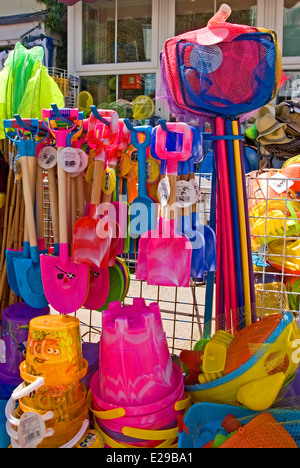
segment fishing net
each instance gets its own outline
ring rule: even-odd
[[[0,73],[0,139],[5,139],[5,134],[3,128],[3,119],[13,119],[15,114],[19,114],[23,118],[43,118],[41,113],[43,108],[50,108],[52,103],[56,103],[59,108],[64,108],[64,98],[55,81],[49,76],[47,68],[42,65],[44,54],[44,48],[37,46],[27,50],[21,43],[17,43],[14,49],[8,56],[3,69]]]
[[[300,401],[299,397],[287,397],[267,411],[261,412],[254,412],[242,407],[236,407],[213,405],[199,404],[198,407],[192,407],[185,418],[186,427],[190,434],[180,434],[179,448],[189,447],[202,448],[300,448]]]
[[[239,116],[242,121],[264,105],[270,102],[277,93],[280,86],[285,82],[286,78],[282,69],[280,48],[276,33],[265,29],[260,29],[245,25],[227,23],[226,20],[230,13],[222,16],[218,13],[209,23],[207,27],[177,36],[166,41],[160,60],[161,74],[157,99],[162,100],[173,116],[186,122],[192,119],[197,120],[196,114],[214,118],[218,116],[235,118]]]

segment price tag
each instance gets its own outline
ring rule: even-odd
[[[45,146],[39,151],[38,158],[38,163],[43,169],[47,170],[52,168],[56,166],[57,160],[57,151],[55,147],[49,146]]]
[[[81,149],[77,149],[77,151],[80,157],[80,163],[79,172],[83,172],[87,168],[88,162],[88,155]]]
[[[22,448],[34,448],[42,442],[44,438],[46,430],[45,423],[42,417],[38,413],[32,412],[26,412],[21,416],[18,428],[18,441]]]
[[[79,170],[81,159],[79,154],[75,148],[68,147],[61,150],[61,151],[59,155],[59,163],[63,170],[68,173],[75,173],[79,171]]]
[[[197,200],[201,201],[201,193],[200,188],[195,179],[190,179],[189,184],[190,182],[191,189],[195,191],[196,196]]]
[[[181,208],[188,207],[196,203],[197,201],[197,196],[193,186],[192,187],[189,181],[182,180],[178,180],[176,184],[176,206],[177,206]]]
[[[102,182],[102,191],[106,194],[112,194],[116,186],[116,174],[114,169],[112,168],[107,167],[105,170],[105,175]]]
[[[169,179],[166,177],[165,177],[159,182],[157,191],[158,193],[158,198],[161,206],[166,206],[168,202],[170,195],[170,186]]]
[[[276,193],[281,194],[285,191],[287,191],[294,183],[294,181],[289,179],[285,176],[282,174],[277,173],[279,174],[275,174],[270,178],[269,179],[269,185]]]
[[[16,180],[21,180],[22,176],[22,172],[21,165],[20,155],[17,155],[14,160],[14,173]]]

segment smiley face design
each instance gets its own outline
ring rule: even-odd
[[[77,283],[77,279],[76,281],[77,275],[73,272],[67,272],[57,266],[56,267],[55,267],[57,271],[56,270],[55,280],[58,287],[63,289],[65,291],[71,290],[75,285],[74,283],[78,284]]]

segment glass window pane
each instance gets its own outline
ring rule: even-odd
[[[186,32],[205,27],[209,19],[213,16],[215,3],[214,0],[209,0],[205,2],[181,0],[176,0],[176,35]],[[226,2],[232,9],[232,13],[228,21],[232,23],[251,25],[256,26],[257,8],[257,0],[245,0],[242,2],[239,0],[229,0]],[[218,10],[222,3],[225,3],[221,0],[216,1],[216,9]]]
[[[176,19],[175,34],[178,35],[190,31],[202,28],[206,26],[209,19],[213,16],[214,8],[214,0],[208,0],[205,2],[200,2],[198,1],[194,2],[183,0],[176,0]]]
[[[97,0],[93,3],[89,3],[83,2],[83,64],[102,64],[132,62],[143,62],[151,61],[152,49],[151,51],[152,39],[152,0],[113,0],[109,1]]]
[[[83,64],[96,64],[115,63],[115,55],[114,51],[115,45],[115,0],[108,2],[104,2],[98,0],[94,3],[89,3],[83,2]]]
[[[285,1],[284,13],[283,46],[283,56],[290,57],[296,56],[300,56],[300,2],[290,1]]]
[[[94,105],[96,105],[98,109],[103,108],[114,108],[122,112],[121,118],[127,117],[132,119],[132,102],[139,96],[149,96],[154,103],[156,84],[156,74],[147,73],[145,74],[134,73],[136,74],[116,75],[86,76],[81,77],[81,91],[88,91],[92,96]],[[144,118],[150,118],[150,116]]]
[[[230,23],[239,24],[243,24],[251,26],[256,26],[257,18],[257,0],[243,0],[243,3],[239,0],[230,0],[226,2],[231,8],[232,12],[228,20]],[[222,0],[217,0],[217,11],[223,2]]]
[[[152,25],[152,0],[123,0],[118,0],[118,20],[117,27],[118,53],[117,62],[140,62],[151,61]]]

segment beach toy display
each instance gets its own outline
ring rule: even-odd
[[[278,399],[282,398],[288,386],[295,376],[299,364],[294,357],[295,344],[300,335],[298,327],[292,314],[288,313],[271,315],[245,328],[236,334],[228,346],[218,340],[216,345],[206,349],[206,345],[202,354],[202,360],[198,375],[198,383],[194,385],[185,385],[186,391],[190,393],[193,402],[208,402],[235,405],[242,405],[254,411],[263,411],[271,407]]]
[[[29,324],[32,319],[41,315],[46,315],[50,313],[50,309],[48,306],[42,309],[35,309],[22,302],[10,306],[3,310],[2,315],[1,340],[0,343],[0,384],[3,385],[8,384],[16,386],[20,384],[22,380],[20,376],[19,366],[24,361],[28,339]]]
[[[178,422],[177,418],[186,408],[189,403],[189,397],[185,395],[183,383],[183,376],[179,367],[172,362],[167,343],[166,336],[163,330],[159,307],[155,302],[147,306],[144,300],[135,298],[131,306],[122,306],[120,302],[110,303],[108,310],[103,312],[103,325],[99,353],[99,370],[93,377],[90,383],[92,412],[108,446],[117,447],[122,445],[141,447],[171,446],[176,444]]]
[[[179,440],[178,447],[182,449],[193,448],[299,448],[299,410],[295,408],[280,406],[270,409],[266,412],[254,412],[246,408],[224,404],[204,403],[197,403],[189,409],[184,419],[184,425],[185,429],[179,435]]]
[[[87,389],[80,381],[87,373],[88,363],[82,356],[79,322],[78,318],[62,315],[38,316],[30,321],[26,358],[20,365],[20,375],[24,381],[14,391],[6,406],[6,415],[8,423],[8,431],[13,447],[26,446],[27,442],[20,438],[19,428],[26,416],[34,412],[39,421],[43,421],[45,425],[43,436],[32,440],[33,447],[46,448],[56,448],[66,445],[74,446],[81,438],[89,427],[88,408],[86,399]],[[15,407],[18,399],[20,404]]]
[[[276,170],[265,171],[261,174],[254,173],[255,177],[248,176],[248,208],[249,214],[252,250],[256,252],[260,246],[278,240],[284,241],[284,237],[299,237],[300,233],[300,225],[298,217],[300,210],[300,206],[296,194],[291,186],[291,179],[289,179]]]

